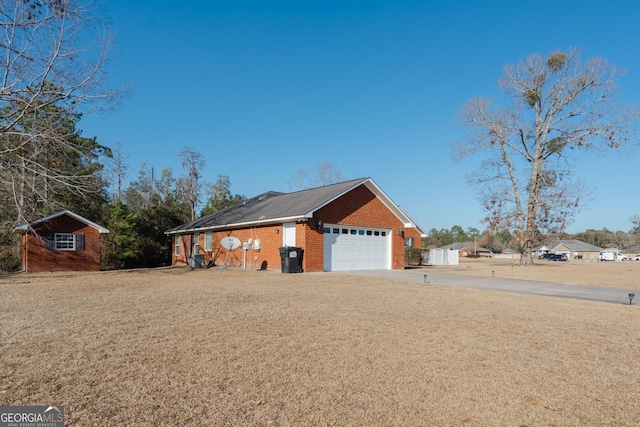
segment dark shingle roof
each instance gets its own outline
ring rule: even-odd
[[[576,239],[568,239],[566,240],[559,240],[549,245],[551,251],[555,250],[557,246],[561,245],[565,246],[572,251],[577,252],[598,252],[602,250],[602,248],[593,245]]]
[[[288,193],[270,191],[257,196],[232,206],[197,219],[189,223],[167,230],[165,234],[172,234],[191,231],[235,226],[264,224],[289,221],[311,217],[314,211],[318,209],[356,187],[369,181],[368,177],[330,185]]]

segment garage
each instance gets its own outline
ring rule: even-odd
[[[390,233],[389,229],[326,224],[324,228],[324,271],[339,271],[381,269],[391,269],[391,254]]]

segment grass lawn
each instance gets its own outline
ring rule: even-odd
[[[175,268],[92,273],[23,274],[0,276],[0,405],[64,405],[67,425],[97,426],[124,425],[159,426],[330,426],[637,426],[640,412],[640,309],[632,306],[442,287],[338,274],[286,274],[226,269],[194,270]],[[602,265],[622,283],[635,279],[635,263]],[[533,267],[528,273],[549,269],[557,282],[562,269],[581,268],[577,263],[554,263]],[[465,275],[472,269],[498,268],[494,265],[464,261],[451,272]],[[506,264],[504,270],[524,270]]]

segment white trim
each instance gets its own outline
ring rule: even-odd
[[[59,251],[76,251],[76,235],[72,233],[54,233],[53,249]],[[59,247],[59,244],[66,246],[66,245],[71,244],[71,247]],[[68,240],[62,237],[67,237],[72,237]]]
[[[421,235],[421,237],[426,237],[427,235],[404,210],[398,205],[385,193],[381,189],[371,178],[365,178],[352,186],[341,193],[317,206],[305,214],[306,217],[311,218],[316,211],[338,199],[361,185],[365,185],[399,220],[405,224],[405,228],[415,228]]]
[[[104,234],[109,233],[109,230],[96,224],[93,222],[83,217],[68,210],[62,210],[44,217],[38,219],[30,223],[19,226],[15,228],[13,232],[17,234],[23,234],[28,231],[30,226],[36,225],[40,223],[46,222],[65,214],[81,222],[98,230],[100,234]]]
[[[295,222],[308,220],[310,217],[297,215],[290,217],[272,219],[239,223],[227,224],[215,226],[201,227],[197,228],[183,229],[175,231],[166,231],[165,234],[168,235],[176,234],[180,235],[185,234],[191,234],[197,231],[203,232],[204,231],[223,231],[229,229],[236,229],[246,227],[269,225],[280,225],[285,222]]]

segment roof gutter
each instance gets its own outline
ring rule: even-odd
[[[187,234],[195,232],[210,231],[222,231],[226,229],[234,229],[255,226],[259,226],[281,224],[288,222],[295,222],[303,220],[306,220],[311,217],[306,214],[304,215],[300,215],[280,218],[268,219],[238,223],[225,224],[221,225],[204,227],[185,229],[164,232],[165,235],[183,234]]]

